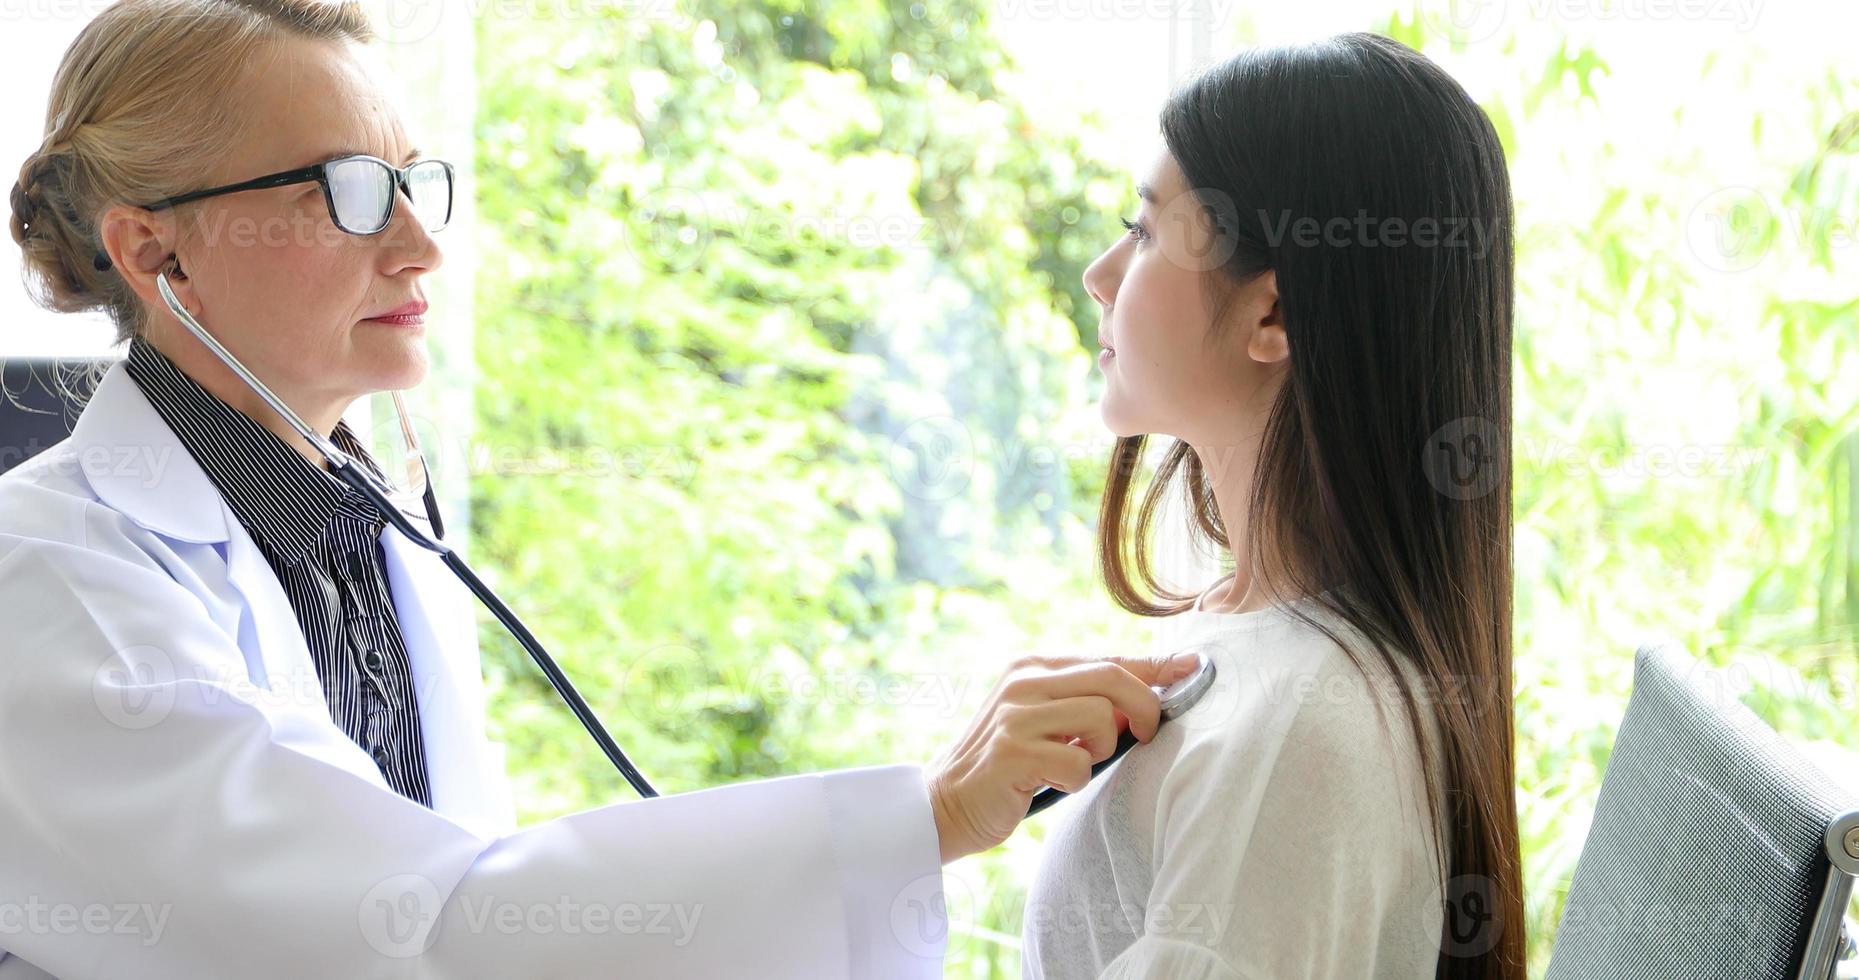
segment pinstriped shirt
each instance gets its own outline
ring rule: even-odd
[[[430,807],[431,800],[417,704],[401,631],[389,590],[379,538],[386,521],[364,496],[333,480],[280,438],[200,386],[145,340],[136,337],[130,345],[124,368],[225,498],[276,574],[301,628],[334,722],[372,757],[393,790]],[[338,422],[330,441],[373,468],[374,464],[344,422]]]

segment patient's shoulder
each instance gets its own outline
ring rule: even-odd
[[[1314,605],[1299,605],[1314,623],[1289,614],[1237,618],[1233,624],[1208,624],[1194,635],[1193,648],[1216,663],[1215,687],[1195,709],[1168,724],[1181,726],[1181,761],[1206,772],[1199,777],[1242,781],[1322,775],[1331,779],[1356,778],[1374,782],[1404,783],[1419,760],[1412,732],[1415,719],[1432,738],[1438,726],[1431,716],[1429,685],[1403,649],[1388,647],[1384,652],[1341,618]]]
[[[1260,686],[1275,699],[1293,698],[1299,706],[1336,710],[1338,723],[1356,719],[1355,709],[1392,696],[1381,689],[1396,682],[1396,674],[1416,684],[1422,676],[1405,651],[1396,646],[1379,647],[1348,620],[1310,599],[1298,603],[1245,616],[1211,616],[1189,627],[1180,646],[1213,657],[1218,673],[1229,672]]]

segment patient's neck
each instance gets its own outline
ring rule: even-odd
[[[1249,561],[1250,537],[1248,498],[1257,465],[1262,435],[1255,432],[1249,436],[1232,440],[1230,445],[1193,447],[1210,484],[1217,508],[1229,542],[1229,558],[1234,564],[1234,573],[1207,591],[1200,606],[1203,612],[1231,614],[1261,610],[1297,597],[1278,595],[1268,590],[1265,578],[1281,587],[1290,580],[1281,572],[1266,577]]]

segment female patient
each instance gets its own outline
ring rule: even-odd
[[[1103,420],[1118,435],[1101,513],[1100,558],[1112,597],[1140,616],[1183,616],[1186,639],[1217,665],[1212,694],[1057,810],[1025,915],[1024,976],[1246,980],[1522,978],[1524,938],[1513,774],[1509,429],[1512,308],[1512,211],[1502,148],[1489,121],[1460,85],[1420,54],[1383,37],[1354,33],[1311,45],[1245,52],[1192,78],[1161,111],[1162,148],[1141,181],[1139,214],[1084,276],[1102,311]],[[1199,592],[1177,593],[1159,584],[1147,556],[1156,506],[1177,486],[1196,537],[1216,545],[1235,570]],[[1132,484],[1150,434],[1171,438],[1139,505]]]

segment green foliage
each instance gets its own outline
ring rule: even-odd
[[[1088,526],[1106,442],[1066,441],[1055,421],[1090,409],[1085,338],[1095,334],[1078,281],[1086,258],[1118,232],[1099,199],[1128,180],[1092,163],[1069,132],[1050,130],[999,99],[992,80],[1004,60],[973,8],[718,2],[652,15],[644,7],[481,22],[478,198],[482,222],[473,546],[640,767],[665,791],[844,766],[926,760],[956,737],[1009,658],[1037,648],[1115,651],[1146,643],[1144,630],[1100,600],[1092,586]],[[490,624],[482,630],[495,736],[509,744],[523,819],[532,821],[627,797],[629,791],[518,648]],[[1017,921],[979,923],[952,940],[950,962],[999,973],[1011,967]]]

